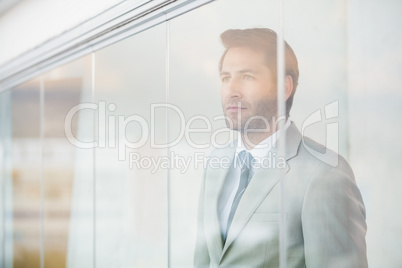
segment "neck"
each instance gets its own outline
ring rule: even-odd
[[[268,129],[258,129],[258,133],[257,131],[245,130],[240,130],[241,138],[247,150],[250,150],[257,146],[258,144],[273,134],[278,130],[279,126],[279,121],[278,123],[274,117],[270,124],[268,125],[272,127]],[[284,123],[285,124],[288,119],[287,116]]]
[[[248,151],[252,149],[259,144],[259,143],[267,138],[273,134],[275,132],[270,131],[258,132],[252,132],[242,131],[241,134],[241,138],[243,142]]]

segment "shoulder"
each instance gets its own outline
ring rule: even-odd
[[[330,213],[337,214],[347,212],[351,210],[365,218],[365,210],[361,194],[356,183],[353,171],[351,167],[345,158],[321,144],[307,137],[303,137],[304,142],[300,143],[299,153],[302,162],[306,166],[314,167],[309,169],[310,174],[305,174],[306,182],[305,194],[303,208],[303,212],[311,210],[315,215],[321,213],[327,214]]]
[[[307,210],[314,214],[321,213],[327,214],[330,213],[337,214],[346,212],[351,209],[363,217],[365,217],[365,210],[361,195],[355,180],[354,174],[348,162],[342,156],[319,143],[307,137],[303,137],[304,142],[301,142],[299,152],[301,164],[309,170],[310,174],[305,174],[306,184],[303,208],[303,214],[308,216]]]
[[[308,137],[303,136],[299,148],[298,155],[302,161],[309,162],[315,165],[317,169],[317,172],[330,172],[341,173],[346,174],[353,179],[354,177],[352,169],[346,159],[338,153],[332,150]]]
[[[291,177],[303,186],[305,199],[305,205],[309,204],[315,207],[317,200],[323,204],[327,203],[341,204],[348,199],[359,200],[359,204],[361,199],[359,188],[358,190],[353,171],[346,159],[336,152],[317,142],[307,137],[303,137],[300,143],[296,157],[289,160],[290,171],[293,171]]]

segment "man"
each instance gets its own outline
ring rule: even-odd
[[[278,267],[280,255],[280,238],[281,193],[279,169],[283,175],[285,224],[283,228],[286,239],[286,267],[309,267],[324,268],[367,267],[365,237],[366,229],[364,204],[355,182],[353,173],[347,162],[340,156],[321,145],[301,135],[294,123],[288,119],[297,85],[299,73],[296,56],[289,45],[285,45],[286,65],[285,90],[286,106],[285,136],[281,138],[276,130],[279,119],[277,114],[276,47],[276,33],[268,29],[247,29],[245,30],[227,30],[220,36],[226,49],[221,59],[219,67],[222,84],[221,89],[222,106],[227,119],[227,126],[239,133],[238,140],[225,148],[216,149],[209,158],[230,159],[230,166],[207,166],[200,196],[198,230],[195,258],[195,267]],[[281,160],[277,153],[277,140],[286,137],[286,155]],[[306,147],[319,152],[327,152],[319,159],[310,154]],[[335,167],[330,165],[334,159],[338,163]]]

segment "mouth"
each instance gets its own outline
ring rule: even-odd
[[[227,110],[230,111],[235,111],[246,110],[246,108],[235,106],[231,106],[227,107]]]

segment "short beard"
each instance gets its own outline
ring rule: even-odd
[[[246,132],[251,133],[254,131],[259,133],[264,132],[269,132],[277,127],[273,124],[275,124],[277,113],[277,99],[270,99],[257,102],[256,107],[256,111],[253,115],[246,117],[242,116],[233,120],[226,115],[226,124],[228,128],[244,133]]]

